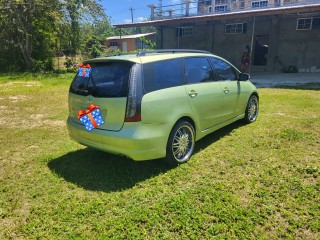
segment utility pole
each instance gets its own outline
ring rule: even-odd
[[[131,7],[129,10],[131,11],[131,16],[132,22],[133,24],[133,11],[136,10]]]
[[[162,18],[162,12],[163,14],[162,9],[162,0],[159,0],[159,7],[158,5],[160,17]]]
[[[132,5],[130,9],[129,9],[131,12],[131,18],[133,24],[133,11],[136,10],[132,8]],[[134,32],[134,28],[131,28],[131,34],[135,33]]]

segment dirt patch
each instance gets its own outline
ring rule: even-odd
[[[8,97],[11,103],[12,102],[25,101],[29,98],[25,95],[12,95]]]
[[[5,128],[10,128],[29,129],[41,127],[46,126],[56,127],[60,127],[65,126],[65,121],[61,120],[55,120],[45,119],[49,117],[49,115],[47,114],[32,114],[21,117],[9,115],[4,115],[0,116],[0,125],[7,127]]]
[[[6,83],[0,84],[0,87],[5,87],[18,85],[22,86],[21,85],[23,86],[30,87],[40,86],[41,84],[40,82],[32,81],[10,81],[12,82],[8,82]]]
[[[10,108],[7,106],[0,106],[0,110],[8,110]],[[0,98],[0,100],[1,100],[1,99]]]

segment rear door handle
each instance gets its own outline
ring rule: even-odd
[[[229,89],[228,88],[224,88],[223,90],[225,94],[229,93]]]
[[[198,94],[195,90],[191,90],[188,94],[191,98],[193,98],[197,96]]]

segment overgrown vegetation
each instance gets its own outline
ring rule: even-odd
[[[33,71],[31,72],[47,71],[53,71],[54,58],[64,56],[68,58],[74,59],[79,56],[84,59],[93,58],[104,54],[108,52],[107,48],[104,44],[105,38],[116,35],[120,35],[119,30],[112,27],[108,18],[98,0],[70,0],[66,1],[60,0],[0,0],[0,39],[2,46],[0,49],[0,56],[1,72]],[[151,30],[150,28],[137,28],[132,30],[137,33],[147,32]],[[128,30],[122,29],[122,35],[128,34]]]
[[[137,162],[84,147],[68,139],[65,122],[68,114],[67,98],[68,88],[73,75],[24,75],[0,76],[1,107],[0,123],[1,129],[0,142],[0,239],[32,238],[55,239],[92,239],[96,238],[131,239],[265,239],[319,239],[320,225],[319,163],[320,149],[320,99],[319,90],[271,89],[260,89],[260,116],[255,124],[245,125],[239,122],[212,134],[197,143],[196,153],[188,163],[172,169],[160,161]]]

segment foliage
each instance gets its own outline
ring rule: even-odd
[[[150,40],[145,38],[146,37],[140,37],[139,39],[143,44],[142,50],[143,49],[145,48],[156,49],[156,43]]]
[[[101,0],[69,0],[65,1],[61,0],[0,0],[0,39],[2,46],[0,49],[0,58],[1,70],[5,72],[26,71],[53,71],[53,66],[54,58],[64,56],[68,57],[74,62],[80,57],[84,59],[93,58],[103,55],[108,54],[108,50],[104,44],[106,38],[115,35],[126,35],[130,33],[125,29],[116,29],[111,26],[109,18],[105,15],[103,7],[98,2]],[[154,31],[154,27],[146,28],[135,28],[133,32],[140,33]],[[150,41],[149,47],[153,47]]]
[[[147,27],[136,27],[133,29],[133,33],[135,34],[139,34],[148,33],[156,32],[156,28],[151,26]]]
[[[40,69],[49,70],[52,68],[52,57],[54,53],[54,44],[57,39],[57,23],[61,18],[61,14],[58,10],[59,6],[59,0],[1,0],[0,17],[0,40],[3,45],[1,49],[1,57],[0,62],[4,69],[2,70],[36,70]]]
[[[70,1],[65,1],[61,4],[64,15],[64,20],[62,23],[62,28],[65,28],[68,33],[66,38],[62,38],[61,46],[65,54],[73,56],[80,52],[81,44],[82,39],[88,36],[86,33],[86,28],[82,28],[82,25],[92,24],[95,22],[102,20],[106,20],[106,16],[101,5],[96,2],[96,0],[68,0]]]
[[[197,142],[196,152],[188,163],[173,169],[163,164],[161,160],[138,162],[84,147],[69,139],[65,123],[68,113],[66,93],[74,75],[17,74],[13,75],[0,75],[1,109],[11,113],[0,115],[1,128],[0,195],[0,239],[215,239],[319,239],[320,227],[319,163],[320,147],[320,99],[319,90],[271,89],[260,89],[260,112],[257,122],[245,126],[239,122],[218,131]]]
[[[0,50],[0,64],[3,66],[1,71],[39,71],[41,70],[48,71],[52,70],[54,56],[61,56],[65,55],[73,58],[77,55],[83,55],[88,52],[87,56],[94,57],[100,55],[104,50],[103,41],[103,37],[113,32],[102,7],[96,0],[70,0],[66,1],[58,0],[0,0],[0,35],[0,40],[3,46]]]

